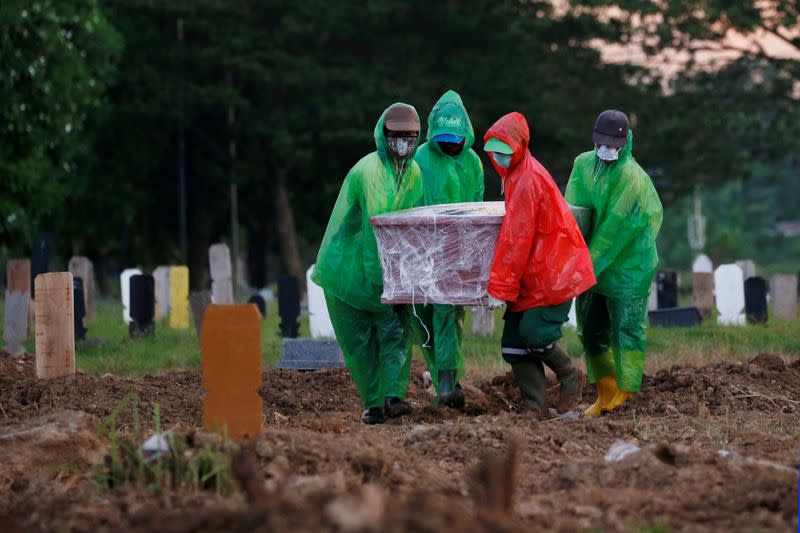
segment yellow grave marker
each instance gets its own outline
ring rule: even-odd
[[[188,303],[189,273],[188,267],[184,266],[171,266],[169,275],[170,293],[169,326],[174,329],[185,329],[189,327],[189,307]]]

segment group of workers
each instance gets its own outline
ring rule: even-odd
[[[510,364],[521,395],[522,407],[545,419],[548,415],[544,364],[552,370],[561,385],[556,408],[561,413],[577,407],[585,378],[559,343],[574,298],[580,337],[583,345],[589,381],[597,385],[598,397],[584,413],[592,417],[613,410],[640,389],[644,362],[648,294],[658,261],[655,240],[663,218],[662,206],[650,178],[632,157],[632,133],[627,116],[619,110],[606,110],[597,117],[592,137],[594,148],[576,157],[564,197],[546,169],[530,152],[530,129],[523,114],[512,112],[498,119],[483,136],[484,149],[501,179],[506,211],[495,250],[485,299],[491,309],[506,306],[500,354]],[[465,369],[461,349],[464,308],[438,304],[414,307],[413,318],[408,306],[381,304],[382,274],[376,239],[370,224],[371,216],[417,206],[484,200],[484,172],[480,157],[472,148],[476,137],[466,109],[458,93],[448,90],[434,106],[428,118],[427,142],[420,146],[420,118],[412,106],[396,102],[384,111],[373,132],[377,150],[365,156],[347,173],[322,241],[312,279],[324,289],[334,331],[365,408],[361,418],[368,425],[411,412],[405,400],[410,370],[412,344],[421,346],[440,404],[460,410],[466,401],[459,382]],[[593,210],[593,229],[586,243],[568,204]]]

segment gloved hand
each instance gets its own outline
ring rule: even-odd
[[[500,308],[506,305],[506,301],[500,300],[492,296],[487,294],[488,296],[488,300],[487,307],[492,310]]]

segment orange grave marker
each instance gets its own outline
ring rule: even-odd
[[[261,321],[257,306],[250,304],[240,305],[210,305],[205,312],[201,329],[203,386],[207,391],[203,405],[203,427],[236,438],[247,436],[254,437],[261,433],[263,414],[262,398],[256,393],[262,384],[261,365]]]
[[[43,380],[75,373],[74,312],[73,304],[73,276],[68,272],[38,274],[35,280],[35,310],[36,332],[35,336],[37,377]]]

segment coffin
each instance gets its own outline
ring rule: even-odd
[[[472,203],[444,204],[409,209],[372,217],[371,221],[377,240],[383,274],[384,288],[381,301],[387,304],[428,304],[483,305],[496,242],[505,212],[504,202],[476,202]],[[585,238],[589,236],[593,218],[591,209],[569,206]]]

